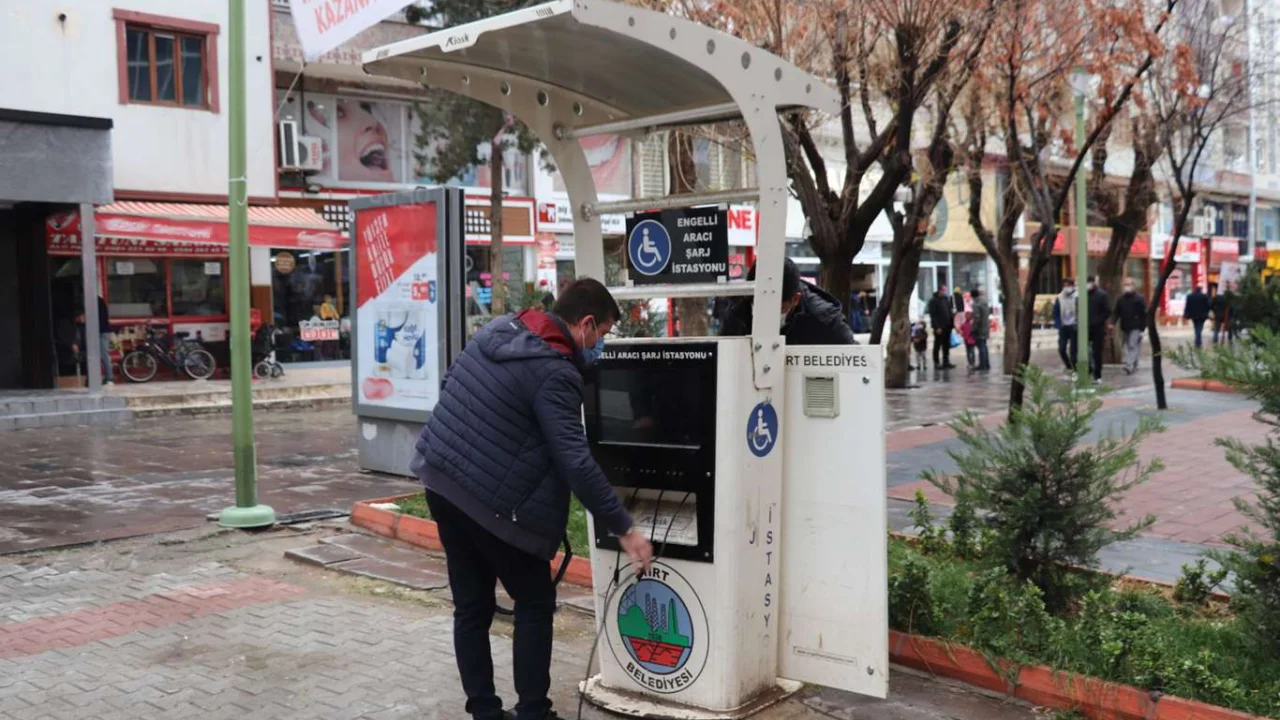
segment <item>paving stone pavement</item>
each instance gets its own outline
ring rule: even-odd
[[[321,528],[309,534],[282,530],[263,534],[211,532],[124,541],[110,545],[28,556],[0,570],[0,720],[97,720],[394,719],[461,720],[463,699],[454,666],[450,611],[442,593],[403,593],[380,583],[359,582],[281,559],[284,549],[315,542],[332,529]],[[831,691],[809,691],[756,717],[762,720],[905,718],[912,720],[1032,720],[1036,715],[1026,706],[989,698],[905,673],[893,674],[893,699],[884,702]],[[577,683],[582,677],[594,635],[593,621],[573,613],[559,613],[553,668],[553,698],[565,717],[575,717]],[[497,623],[491,636],[499,691],[511,697],[509,624]],[[589,708],[583,717],[600,720],[607,716]]]

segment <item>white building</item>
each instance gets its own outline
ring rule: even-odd
[[[186,333],[208,340],[215,355],[224,354],[227,323],[226,212],[228,182],[228,4],[222,0],[124,0],[111,4],[88,0],[12,0],[0,6],[0,58],[10,67],[0,86],[0,292],[7,317],[0,324],[0,344],[22,349],[0,361],[0,387],[53,387],[76,368],[69,349],[86,277],[110,308],[111,345],[116,358],[149,326],[163,334]],[[344,240],[315,213],[278,208],[270,55],[270,10],[265,3],[247,3],[245,22],[248,164],[244,180],[250,202],[251,243],[340,245]],[[77,204],[96,205],[96,242],[82,243]]]

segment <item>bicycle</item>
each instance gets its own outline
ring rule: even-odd
[[[122,358],[120,365],[121,373],[132,382],[141,383],[151,380],[157,372],[161,362],[175,372],[181,370],[194,380],[207,379],[213,375],[216,369],[216,364],[212,355],[197,341],[188,339],[185,333],[177,334],[178,344],[176,348],[164,347],[156,337],[154,330],[148,327],[145,340]]]

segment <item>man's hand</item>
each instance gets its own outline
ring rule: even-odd
[[[633,527],[625,534],[619,537],[620,545],[632,562],[640,566],[643,571],[647,571],[653,558],[653,549],[651,544],[642,532]]]

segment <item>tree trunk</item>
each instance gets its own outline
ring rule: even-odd
[[[503,258],[503,228],[502,215],[504,194],[503,189],[503,155],[500,141],[495,137],[491,147],[490,167],[491,183],[491,218],[490,269],[492,281],[491,311],[494,316],[506,314],[507,284],[504,277]]]
[[[1127,262],[1137,231],[1126,227],[1117,227],[1112,225],[1112,236],[1108,250],[1099,265],[1098,272],[1099,285],[1107,294],[1113,304],[1119,299]],[[1118,323],[1113,323],[1109,328],[1104,346],[1104,364],[1117,364],[1122,362],[1123,341]]]
[[[1013,375],[1010,392],[1010,420],[1012,421],[1015,409],[1021,409],[1025,389],[1021,377],[1021,368],[1030,362],[1032,332],[1034,320],[1035,293],[1028,288],[1028,292],[1022,294],[1016,325],[1014,360],[1012,367],[1006,367],[1005,373]],[[1033,257],[1032,264],[1033,278],[1042,268],[1037,268]],[[1006,359],[1011,355],[1007,346],[1005,352]],[[1006,331],[1006,343],[1009,335]]]
[[[832,254],[820,257],[819,285],[839,301],[843,310],[847,315],[853,277],[853,255],[849,254],[846,244],[840,243]]]
[[[996,258],[996,262],[1002,297],[1002,314],[1004,345],[1002,353],[1004,374],[1013,375],[1018,363],[1017,344],[1019,322],[1023,295],[1018,277],[1018,262],[1015,256],[1009,263]],[[1032,296],[1034,308],[1034,293],[1028,292]]]
[[[908,308],[910,299],[914,288],[908,285],[904,292],[896,292],[891,304],[889,340],[886,349],[885,382],[886,388],[905,388],[908,384],[911,352],[910,347],[910,322]],[[918,265],[919,253],[915,253]]]
[[[1152,353],[1152,375],[1158,410],[1168,410],[1163,367],[1162,346],[1156,316],[1159,304],[1158,299],[1163,297],[1167,281],[1176,268],[1176,264],[1171,260],[1176,255],[1180,234],[1174,233],[1160,272],[1158,280],[1152,294],[1152,300],[1147,309],[1147,320],[1148,332]],[[1185,225],[1176,225],[1179,229]]]

